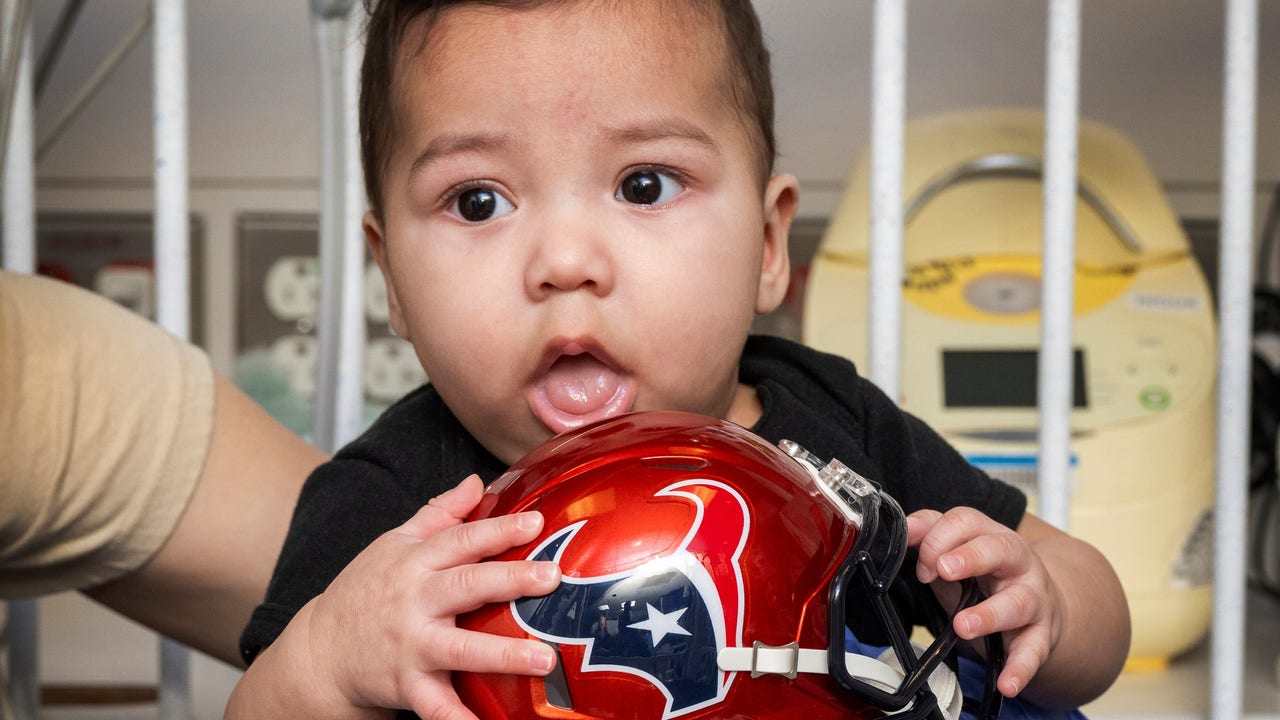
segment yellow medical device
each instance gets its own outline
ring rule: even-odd
[[[1216,355],[1212,299],[1189,243],[1157,181],[1136,147],[1117,131],[1083,120],[1079,126],[1073,332],[1074,358],[1069,531],[1097,546],[1114,565],[1126,590],[1134,623],[1129,668],[1160,667],[1203,637],[1210,621]],[[1043,113],[1028,110],[1000,109],[959,112],[910,122],[905,135],[902,406],[934,427],[973,463],[1026,491],[1035,504],[1038,412],[1036,407],[1041,263]],[[867,336],[869,159],[862,158],[814,259],[805,300],[803,335],[806,343],[865,364]]]

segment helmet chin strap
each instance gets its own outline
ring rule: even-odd
[[[720,650],[717,657],[719,670],[733,672],[750,672],[751,679],[766,674],[778,674],[793,679],[800,673],[828,674],[829,651],[825,649],[800,648],[797,643],[780,646],[770,646],[757,641],[750,647],[727,647]],[[901,686],[906,676],[894,650],[888,647],[877,659],[849,652],[845,652],[845,665],[850,675],[890,693],[896,692]],[[958,720],[963,703],[963,698],[956,675],[946,664],[940,663],[928,678],[929,689],[937,699],[937,705],[945,720]],[[911,643],[917,655],[924,653],[924,647]],[[890,715],[912,709],[910,704],[900,710],[886,713]]]

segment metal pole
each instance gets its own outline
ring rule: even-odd
[[[1257,0],[1228,0],[1226,7],[1225,64],[1222,151],[1223,158],[1219,272],[1219,354],[1214,571],[1210,717],[1214,720],[1235,720],[1242,716],[1244,636],[1245,622],[1247,488],[1250,427],[1250,371],[1252,316],[1252,234],[1255,168],[1257,69]]]
[[[103,60],[80,88],[64,109],[50,125],[48,130],[38,143],[36,154],[38,159],[43,158],[65,131],[83,108],[96,94],[132,49],[145,35],[153,20],[153,11],[148,5],[128,33]]]
[[[347,34],[343,56],[343,85],[345,101],[344,198],[341,228],[343,257],[342,310],[339,326],[340,338],[339,380],[335,411],[335,446],[342,446],[359,435],[364,425],[363,357],[366,340],[364,313],[364,282],[365,248],[362,221],[367,202],[364,190],[359,133],[359,104],[360,70],[363,54],[363,5],[352,2],[346,21]]]
[[[187,44],[184,0],[154,0],[154,86],[155,218],[155,263],[157,279],[157,318],[160,325],[182,339],[189,339],[189,267],[188,152],[187,98]]]
[[[874,35],[871,130],[870,203],[871,237],[869,257],[869,333],[868,344],[869,378],[897,403],[900,396],[901,333],[903,256],[903,175],[906,49],[906,0],[876,0],[874,8]]]
[[[154,0],[154,60],[155,254],[157,322],[180,339],[190,339],[190,282],[188,186],[187,63],[187,32],[184,0]],[[191,714],[189,651],[173,640],[160,638],[160,716],[167,719],[189,718]]]
[[[23,48],[16,59],[18,65],[12,94],[8,99],[12,105],[9,115],[11,119],[5,143],[3,197],[4,208],[3,227],[4,240],[3,255],[4,267],[11,271],[30,274],[36,271],[35,242],[35,217],[33,135],[33,109],[31,77],[31,31],[29,26],[20,35]]]
[[[10,671],[8,694],[15,720],[36,720],[40,713],[40,696],[38,678],[38,607],[36,599],[12,600],[7,603],[8,615],[7,624],[4,629],[5,643],[9,647]]]
[[[1042,270],[1041,344],[1038,360],[1039,448],[1038,469],[1039,513],[1047,522],[1061,529],[1067,529],[1069,509],[1070,432],[1073,358],[1072,332],[1078,112],[1080,9],[1079,0],[1053,0],[1050,4],[1046,87],[1045,151],[1043,197],[1044,204]]]
[[[48,80],[69,35],[85,3],[85,0],[68,0],[61,11],[44,49],[41,53],[35,72],[34,97],[37,104],[40,100],[47,85]]]
[[[33,117],[31,62],[31,32],[29,22],[24,28],[17,28],[13,41],[22,43],[14,60],[17,66],[11,95],[5,98],[11,105],[9,132],[2,140],[5,147],[3,197],[4,269],[30,274],[36,270],[34,179],[32,125]],[[33,599],[9,601],[1,646],[8,647],[9,668],[8,689],[9,704],[16,720],[36,720],[40,710],[38,670],[38,603]]]
[[[186,647],[172,639],[160,637],[160,670],[159,715],[166,720],[185,720],[193,716],[190,686],[190,652]]]
[[[7,138],[9,134],[10,115],[13,109],[12,97],[16,89],[18,68],[22,50],[24,33],[30,26],[31,9],[32,3],[28,0],[15,0],[11,7],[7,2],[4,7],[3,19],[12,19],[12,24],[7,26],[5,35],[1,38],[0,51],[0,82],[4,83],[0,89],[0,99],[3,103],[0,107],[0,139]],[[7,143],[0,142],[0,153],[4,153]],[[7,14],[12,6],[12,15]]]
[[[349,299],[352,283],[346,279],[349,274],[363,272],[362,261],[351,262],[345,247],[351,237],[343,226],[346,216],[347,193],[345,179],[346,115],[344,64],[344,48],[347,38],[346,21],[353,3],[349,0],[312,0],[312,15],[320,74],[321,124],[321,200],[319,254],[321,289],[316,327],[318,348],[315,405],[313,423],[315,445],[327,451],[334,451],[344,439],[339,428],[349,427],[341,415],[352,411],[349,406],[340,407],[341,399],[349,398],[351,381],[359,382],[359,356],[354,379],[347,366],[351,351],[361,352],[364,342],[353,343],[347,335],[351,330],[343,327],[351,320],[345,309],[351,299],[359,301],[359,295]]]

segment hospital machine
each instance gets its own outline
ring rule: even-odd
[[[1069,531],[1098,547],[1116,568],[1128,597],[1134,626],[1129,669],[1158,668],[1199,641],[1209,627],[1211,608],[1215,410],[1216,337],[1211,294],[1187,237],[1142,154],[1124,135],[1099,123],[1080,120],[1078,147]],[[974,464],[1027,492],[1034,512],[1037,486],[1037,352],[1040,328],[1043,114],[1032,110],[982,108],[926,118],[907,123],[904,156],[902,406],[934,427]],[[807,290],[803,331],[806,343],[866,364],[869,229],[868,158],[862,158],[814,259]]]

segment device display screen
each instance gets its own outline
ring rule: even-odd
[[[1033,350],[943,350],[944,400],[946,407],[961,408],[1016,408],[1037,406],[1038,352]],[[1073,354],[1073,406],[1077,408],[1087,407],[1083,351],[1077,347]]]

